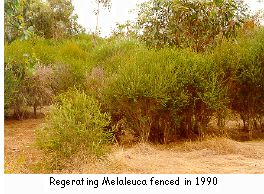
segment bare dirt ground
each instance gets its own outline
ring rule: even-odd
[[[36,128],[42,124],[44,120],[42,119],[30,119],[21,121],[13,120],[6,120],[4,126],[5,126],[4,131],[4,149],[5,157],[4,155],[5,163],[5,173],[34,173],[34,169],[41,159],[42,154],[40,150],[38,150],[35,144],[35,132]]]
[[[199,142],[179,142],[168,145],[160,145],[138,144],[130,148],[123,148],[116,145],[111,147],[112,152],[103,159],[94,161],[93,163],[83,163],[80,158],[76,158],[64,169],[60,171],[53,171],[53,173],[98,173],[102,174],[107,173],[142,173],[165,174],[173,173],[182,174],[186,173],[191,174],[196,173],[203,174],[211,174],[215,173],[219,174],[252,173],[264,173],[264,141],[257,141],[239,142],[224,138],[213,138]],[[17,121],[11,120],[5,121],[5,173],[51,173],[44,168],[43,161],[43,153],[35,146],[36,130],[43,123],[44,119],[29,119],[22,121]]]

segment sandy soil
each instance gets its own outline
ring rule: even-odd
[[[29,119],[21,121],[13,120],[6,120],[4,126],[5,126],[4,131],[4,149],[5,157],[4,155],[5,163],[5,173],[31,173],[38,172],[40,169],[33,169],[38,165],[42,155],[41,151],[37,149],[37,147],[35,144],[35,134],[36,128],[40,126],[44,121],[43,119]]]
[[[168,145],[160,145],[138,144],[130,148],[123,148],[119,146],[112,146],[112,152],[103,159],[95,161],[93,164],[84,163],[77,158],[65,169],[58,172],[53,170],[53,173],[131,173],[147,173],[160,174],[175,173],[179,174],[188,173],[210,174],[215,173],[222,173],[227,174],[232,173],[264,173],[264,141],[258,141],[238,142],[224,138],[214,138],[199,142],[180,142]],[[35,134],[36,128],[40,127],[44,119],[30,119],[22,121],[5,121],[5,173],[50,173],[43,168],[43,154],[35,145]]]

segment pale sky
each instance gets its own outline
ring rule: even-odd
[[[112,4],[111,11],[101,9],[100,15],[99,18],[99,26],[101,30],[101,34],[103,37],[109,35],[111,32],[113,28],[115,28],[117,22],[119,23],[123,23],[127,20],[136,18],[136,13],[129,13],[130,10],[135,9],[137,4],[145,1],[147,0],[112,0]],[[72,0],[72,2],[75,8],[75,12],[79,17],[78,21],[82,26],[86,28],[87,32],[91,31],[94,32],[96,27],[96,17],[94,13],[94,9],[95,10],[97,6],[96,5],[95,0]],[[257,0],[245,0],[245,2],[249,5],[251,10],[255,11],[259,9],[264,9],[264,1],[261,2]]]
[[[137,4],[145,1],[147,0],[112,0],[112,6],[110,12],[106,9],[100,9],[99,22],[99,26],[101,30],[101,34],[102,36],[106,36],[110,34],[113,28],[115,28],[117,22],[119,23],[123,23],[127,20],[136,18],[136,13],[130,13],[130,10],[135,9]],[[96,17],[94,13],[94,11],[97,7],[97,5],[94,0],[72,0],[72,2],[75,8],[75,12],[79,17],[78,22],[84,27],[85,27],[88,32],[90,31],[94,32],[96,27]]]

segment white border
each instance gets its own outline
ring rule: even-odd
[[[4,65],[4,15],[4,1],[1,1],[0,10],[0,22],[2,26],[0,29],[0,38],[1,50],[0,58],[1,62],[0,69],[0,103],[1,108],[0,115],[1,120],[0,147],[0,193],[7,194],[23,193],[27,194],[66,193],[112,193],[147,193],[151,192],[160,193],[193,193],[197,194],[202,193],[251,193],[263,193],[264,174],[258,175],[211,175],[213,174],[205,175],[152,175],[79,175],[4,175],[4,101],[4,73],[3,69]],[[69,179],[88,178],[101,180],[107,176],[110,178],[115,179],[117,176],[121,178],[127,177],[131,179],[149,179],[154,176],[157,179],[173,179],[178,176],[182,179],[186,178],[191,179],[202,176],[209,177],[218,177],[218,185],[214,186],[185,186],[183,185],[177,186],[113,186],[99,187],[96,189],[90,187],[70,186],[64,189],[54,186],[49,186],[49,180],[51,176],[55,177],[58,179]],[[5,191],[1,191],[4,189],[5,187]]]

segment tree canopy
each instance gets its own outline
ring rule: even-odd
[[[17,38],[26,39],[34,34],[48,38],[55,38],[55,39],[66,36],[76,34],[84,30],[77,22],[78,16],[73,14],[74,8],[70,0],[49,0],[45,1],[37,0],[5,0],[4,4],[5,6],[4,16],[5,18],[5,40],[10,42]]]
[[[199,1],[181,0],[151,0],[140,5],[138,15],[138,26],[142,31],[141,39],[146,42],[149,46],[162,47],[166,45],[175,46],[183,48],[191,48],[198,52],[203,51],[208,47],[214,46],[216,42],[223,37],[232,38],[236,36],[237,28],[241,26],[247,16],[247,7],[241,1],[231,0],[203,0]]]

